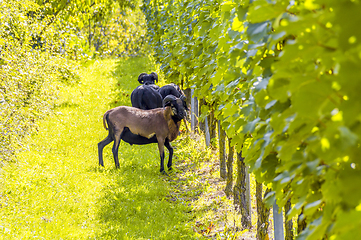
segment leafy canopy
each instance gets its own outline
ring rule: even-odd
[[[357,89],[361,88],[360,74],[361,56],[361,32],[358,26],[361,8],[360,1],[332,0],[256,0],[252,1],[194,0],[145,0],[144,7],[155,57],[162,64],[162,68],[168,79],[183,80],[185,85],[195,89],[195,95],[217,105],[217,116],[238,151],[242,151],[243,156],[258,180],[271,185],[273,190],[268,196],[268,203],[275,201],[282,207],[290,197],[294,206],[287,216],[291,218],[303,212],[302,217],[307,219],[308,227],[299,235],[310,239],[318,239],[327,236],[333,239],[342,239],[361,235],[360,223],[361,209],[361,192],[355,183],[361,182],[360,149],[361,129],[359,111],[361,104]]]

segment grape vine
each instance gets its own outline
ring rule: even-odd
[[[215,106],[215,114],[238,152],[242,151],[245,161],[259,181],[269,185],[273,189],[266,199],[270,204],[276,199],[279,206],[283,207],[291,197],[292,207],[287,216],[291,218],[302,213],[301,218],[306,219],[307,227],[299,236],[309,239],[319,239],[326,237],[333,239],[350,239],[361,234],[361,192],[356,183],[361,182],[360,149],[361,123],[361,100],[357,94],[361,86],[361,31],[358,25],[361,19],[361,4],[359,0],[257,0],[251,1],[195,0],[144,0],[144,7],[154,54],[167,78],[173,81],[184,81],[184,85],[193,88],[196,96]],[[208,112],[206,104],[201,113]]]

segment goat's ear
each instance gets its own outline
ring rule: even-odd
[[[155,81],[158,82],[158,75],[154,72],[153,72],[149,75],[152,75]]]
[[[138,77],[138,81],[141,85],[142,84],[144,83],[143,78],[143,77],[148,74],[144,73],[141,73]]]

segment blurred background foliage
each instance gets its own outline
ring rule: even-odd
[[[0,140],[0,163],[5,160],[9,160],[16,152],[24,147],[22,141],[23,137],[37,130],[37,121],[51,112],[53,101],[56,97],[59,83],[71,84],[78,83],[77,70],[77,65],[83,61],[100,57],[112,57],[141,55],[145,50],[145,43],[146,30],[144,17],[139,8],[140,1],[134,0],[119,0],[115,1],[105,0],[27,0],[23,1],[15,0],[0,1]]]

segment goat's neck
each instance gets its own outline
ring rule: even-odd
[[[170,107],[167,107],[165,111],[165,119],[167,119],[167,123],[169,131],[168,134],[168,138],[170,142],[176,139],[179,133],[179,131],[180,125],[182,120],[175,116],[172,116],[172,111]]]
[[[170,142],[176,139],[179,134],[179,130],[181,122],[181,121],[177,120],[179,121],[174,120],[173,117],[168,121],[168,130],[169,128],[168,138]]]
[[[175,124],[177,125],[178,123],[179,122],[183,119],[176,116],[173,116],[171,117]]]

